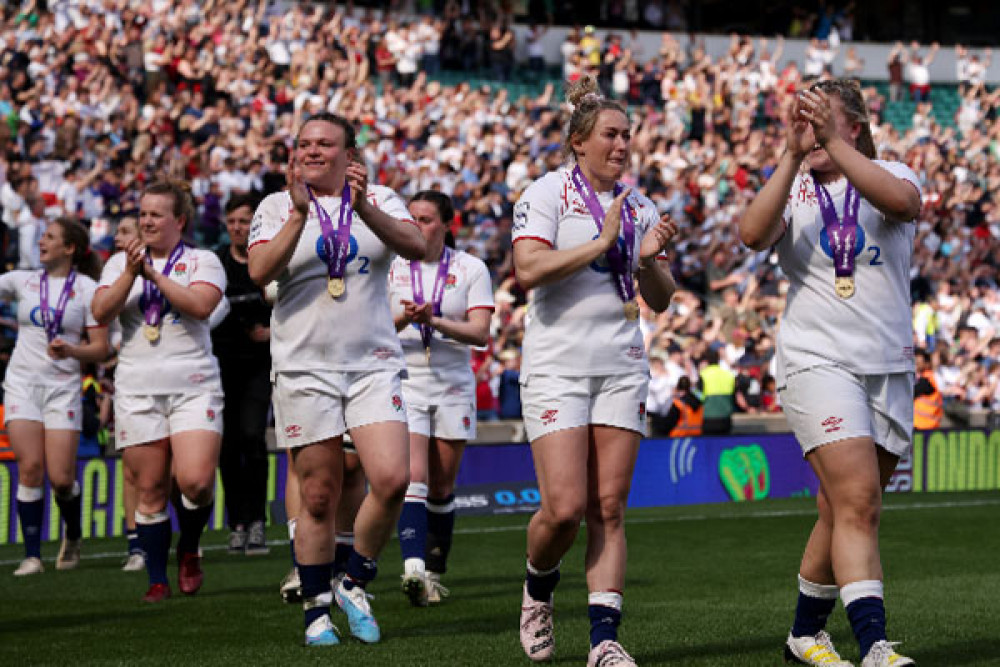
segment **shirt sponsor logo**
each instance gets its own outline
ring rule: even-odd
[[[455,275],[450,273],[446,278],[445,289],[454,289],[457,283],[457,279]]]
[[[302,434],[302,427],[299,425],[293,425],[285,426],[284,433],[287,438],[299,438]]]
[[[821,424],[824,428],[826,433],[832,433],[841,430],[841,424],[844,422],[843,418],[835,417],[831,416],[824,420]]]
[[[528,216],[530,209],[530,202],[526,201],[519,201],[514,208],[513,230],[516,232],[521,231],[527,227],[528,220]]]
[[[391,348],[385,347],[379,347],[372,350],[371,354],[375,357],[380,360],[385,360],[395,357],[395,352]]]
[[[550,425],[556,422],[558,417],[558,410],[554,409],[548,409],[543,412],[540,417],[541,420],[544,425]]]
[[[627,356],[633,359],[637,359],[638,360],[643,358],[643,351],[641,347],[637,346],[631,346],[627,352]]]

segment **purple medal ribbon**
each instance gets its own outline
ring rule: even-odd
[[[352,219],[351,208],[351,189],[345,180],[341,197],[337,228],[334,229],[331,217],[320,203],[309,186],[306,187],[312,202],[316,207],[323,238],[323,243],[327,259],[329,279],[343,278],[349,253],[350,243],[350,231]]]
[[[53,314],[50,316],[48,304],[48,272],[43,270],[40,282],[40,313],[44,330],[45,330],[48,342],[52,342],[60,332],[63,317],[71,295],[76,276],[75,270],[71,269],[65,281]]]
[[[631,209],[627,202],[622,202],[622,236],[624,240],[624,249],[620,248],[618,244],[613,245],[606,253],[606,258],[613,277],[616,290],[623,302],[631,302],[635,297],[635,291],[631,268],[634,249],[635,227]],[[596,194],[578,165],[572,170],[572,179],[574,186],[583,199],[597,226],[599,233],[603,230],[603,224],[605,213],[600,204]],[[623,186],[616,182],[613,193],[616,198],[621,193]]]
[[[445,246],[440,258],[431,296],[434,316],[440,317],[442,313],[441,308],[451,260],[451,249]],[[418,305],[424,305],[424,301],[421,265],[420,260],[410,260],[410,266],[411,282],[414,302]],[[429,325],[421,324],[419,326],[421,337],[425,350],[429,350],[432,334],[432,329]]]
[[[145,302],[144,317],[145,324],[154,327],[158,327],[160,323],[164,304],[164,296],[151,280],[143,278],[143,293]],[[184,244],[182,240],[172,250],[162,271],[163,276],[169,276],[174,266],[182,256],[184,249]],[[147,264],[152,267],[152,258],[147,247],[146,254]]]
[[[838,217],[832,198],[827,189],[820,184],[815,174],[812,174],[816,194],[835,265],[835,277],[852,277],[855,266],[855,256],[854,249],[857,237],[858,217],[861,198],[855,187],[848,181],[844,199],[844,213],[842,219]]]

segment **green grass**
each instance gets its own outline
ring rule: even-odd
[[[370,587],[385,639],[372,647],[352,642],[326,649],[302,649],[301,611],[280,603],[276,586],[288,568],[287,548],[276,544],[267,558],[230,557],[220,547],[226,535],[218,532],[206,535],[206,587],[194,598],[176,597],[162,604],[144,607],[138,600],[145,588],[145,575],[121,573],[119,557],[87,557],[76,572],[56,572],[51,564],[57,545],[44,544],[47,572],[21,581],[9,575],[21,553],[16,545],[0,549],[0,665],[243,665],[312,664],[492,666],[530,664],[520,651],[516,632],[524,558],[525,515],[460,519],[447,583],[453,595],[437,608],[412,609],[398,589],[399,546],[393,541],[381,561],[381,577]],[[632,511],[628,513],[629,563],[622,641],[641,665],[744,666],[781,664],[781,647],[792,617],[799,552],[813,519],[808,499]],[[924,667],[1000,665],[1000,533],[997,520],[1000,493],[900,495],[889,497],[882,529],[890,636]],[[557,665],[585,663],[587,647],[586,591],[580,539],[565,561],[556,601]],[[847,659],[857,660],[857,649],[842,611],[838,608],[828,628]],[[116,552],[121,540],[93,540],[85,543],[85,555]],[[335,611],[334,622],[346,630],[346,619]],[[270,538],[280,540],[282,531],[273,528]]]

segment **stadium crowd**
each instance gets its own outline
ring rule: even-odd
[[[659,50],[651,53],[629,32],[599,37],[591,27],[571,31],[561,46],[561,72],[553,77],[543,56],[546,28],[534,25],[519,46],[508,15],[484,9],[466,16],[452,0],[440,15],[423,14],[412,20],[366,10],[344,15],[325,6],[290,5],[286,11],[261,0],[155,0],[139,6],[125,0],[30,1],[0,9],[0,200],[5,267],[38,268],[38,241],[49,221],[64,214],[88,223],[95,245],[110,253],[115,225],[135,210],[140,189],[161,175],[190,181],[199,207],[195,241],[210,248],[224,240],[223,210],[230,196],[241,193],[269,194],[281,189],[295,131],[307,117],[328,110],[356,124],[361,156],[372,180],[406,196],[434,188],[452,196],[457,213],[450,225],[458,246],[486,262],[496,290],[491,345],[474,355],[479,419],[521,416],[516,385],[527,295],[515,279],[511,251],[513,205],[528,184],[563,161],[560,136],[569,113],[557,92],[558,81],[594,74],[607,95],[628,103],[632,124],[630,183],[681,224],[669,258],[679,287],[670,309],[658,316],[643,307],[641,321],[654,374],[647,410],[664,415],[680,377],[695,378],[710,349],[718,351],[721,365],[737,373],[737,409],[750,412],[777,410],[770,359],[787,285],[771,252],[754,253],[739,242],[735,223],[777,164],[784,142],[781,120],[793,93],[809,78],[852,73],[851,49],[842,60],[825,40],[817,40],[802,66],[782,58],[782,42],[734,35],[727,55],[713,59],[699,40],[663,32]],[[957,79],[961,100],[953,125],[938,124],[923,80],[906,79],[917,105],[910,128],[902,131],[883,119],[898,91],[867,83],[865,88],[879,156],[911,165],[924,189],[911,274],[916,345],[931,351],[938,386],[947,400],[1000,410],[1000,206],[1000,126],[995,121],[1000,94],[982,81],[990,55],[962,51]],[[443,68],[502,82],[519,75],[537,92],[515,98],[504,85],[444,85],[436,76]],[[910,78],[921,57],[915,44],[892,54]],[[0,320],[8,349],[15,335],[9,309]],[[902,85],[891,59],[886,80]]]

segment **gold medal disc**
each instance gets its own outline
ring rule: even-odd
[[[155,342],[159,339],[160,335],[160,331],[159,327],[154,325],[146,324],[143,328],[143,332],[146,339],[151,343]]]
[[[835,290],[838,296],[842,299],[847,299],[854,295],[855,291],[855,280],[853,276],[846,276],[844,277],[836,277],[835,282]]]
[[[625,316],[627,320],[632,321],[636,320],[638,318],[640,310],[638,304],[634,299],[629,301],[625,302],[623,307]]]
[[[334,298],[338,298],[344,294],[346,289],[344,278],[328,278],[328,293]]]

